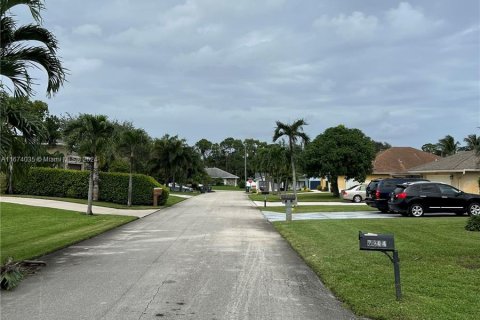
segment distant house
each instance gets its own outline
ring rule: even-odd
[[[376,156],[373,162],[373,170],[372,174],[368,175],[365,182],[367,183],[374,179],[381,178],[386,178],[396,176],[419,176],[419,173],[415,173],[408,171],[412,168],[436,161],[440,159],[440,157],[411,147],[392,147],[388,149],[380,152]],[[338,184],[339,190],[347,188],[359,182],[352,180],[346,180],[344,176],[338,176]]]
[[[222,179],[224,184],[224,185],[237,186],[237,182],[239,178],[238,176],[234,175],[223,170],[215,167],[211,168],[205,168],[205,170],[209,176],[213,179]]]
[[[77,153],[68,151],[67,146],[62,140],[58,140],[55,145],[51,146],[52,145],[47,145],[47,152],[52,155],[56,153],[59,154],[63,154],[63,169],[84,170],[88,169],[88,164],[85,160],[89,161],[90,157],[80,157]]]
[[[480,169],[480,157],[473,151],[465,151],[443,158],[441,158],[436,161],[414,167],[409,169],[409,173],[414,174],[418,174],[427,179],[432,181],[443,182],[451,185],[469,193],[480,193],[479,187]]]

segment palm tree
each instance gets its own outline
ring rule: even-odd
[[[179,139],[178,136],[169,136],[168,134],[159,139],[154,142],[151,159],[153,171],[158,173],[163,171],[166,185],[170,180],[175,188],[175,180],[177,172],[180,168],[185,168],[187,160],[186,147],[187,147],[185,139]]]
[[[300,119],[290,124],[286,124],[279,121],[276,122],[277,127],[275,129],[273,137],[273,141],[276,142],[280,137],[285,136],[288,138],[289,154],[292,171],[293,184],[293,188],[295,199],[295,203],[297,202],[296,181],[296,176],[294,156],[294,147],[299,137],[303,143],[307,143],[309,141],[309,137],[303,132],[303,126],[308,124],[302,119]]]
[[[1,121],[0,128],[0,157],[7,160],[1,164],[8,167],[1,169],[6,169],[8,182],[8,193],[13,193],[13,181],[15,156],[33,156],[38,155],[41,140],[45,137],[45,128],[42,123],[40,118],[31,108],[31,102],[26,98],[16,98],[10,97],[4,92],[0,92],[0,117]],[[25,163],[15,166],[15,172],[23,174],[26,168]]]
[[[129,176],[128,195],[127,206],[131,207],[132,203],[132,198],[133,182],[132,176],[134,169],[134,165],[136,158],[142,154],[146,154],[148,150],[150,143],[150,138],[146,132],[142,129],[132,129],[123,132],[120,138],[119,148],[121,153],[125,154],[129,159]]]
[[[459,142],[455,142],[455,140],[451,135],[447,135],[442,139],[440,139],[437,145],[439,150],[440,150],[441,154],[443,157],[455,154],[458,150],[459,144]]]
[[[90,173],[89,178],[88,201],[87,214],[92,215],[92,210],[94,180],[95,168],[94,163],[96,159],[106,148],[110,141],[111,136],[114,130],[113,124],[109,122],[106,116],[102,115],[81,114],[78,118],[74,119],[67,123],[64,132],[65,139],[70,150],[76,151],[79,155],[90,157]]]
[[[464,138],[464,142],[466,143],[466,146],[460,148],[461,150],[466,151],[478,150],[480,146],[480,136],[476,137],[478,136],[475,134],[471,134]]]
[[[40,26],[41,22],[41,17],[40,13],[44,8],[43,1],[39,0],[0,0],[0,28],[1,32],[0,41],[0,74],[10,79],[13,85],[13,91],[15,96],[31,96],[33,92],[32,88],[33,80],[29,73],[28,68],[41,66],[46,71],[48,78],[47,97],[57,92],[65,80],[65,75],[66,71],[57,55],[58,44],[54,35],[46,29]],[[23,4],[28,6],[36,24],[30,24],[23,26],[17,27],[16,22],[8,12],[15,6]],[[32,45],[33,40],[41,45]]]

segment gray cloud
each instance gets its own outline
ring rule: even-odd
[[[165,133],[178,134],[193,143],[203,137],[217,141],[229,136],[270,140],[275,120],[290,121],[303,116],[310,124],[305,130],[314,137],[328,127],[340,124],[359,128],[376,140],[385,140],[394,145],[419,147],[449,134],[460,140],[480,127],[479,58],[479,3],[474,0],[465,0],[460,7],[446,0],[405,2],[397,1],[293,1],[281,0],[257,1],[217,1],[211,0],[163,1],[136,1],[122,0],[77,2],[60,0],[47,3],[47,10],[44,15],[45,25],[56,33],[60,41],[61,55],[71,73],[69,81],[57,96],[47,101],[54,113],[77,112],[104,113],[115,119],[133,121],[136,126],[143,127],[154,137]],[[42,99],[44,88],[40,85],[36,89]],[[19,13],[20,18],[28,18],[27,14]],[[39,83],[44,75],[38,73]]]

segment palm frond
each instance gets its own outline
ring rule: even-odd
[[[50,52],[55,53],[58,48],[58,42],[55,36],[51,32],[46,29],[34,24],[30,24],[17,28],[13,34],[12,41],[36,41],[40,42],[48,48]]]
[[[19,5],[27,5],[29,8],[33,18],[37,23],[41,23],[42,22],[42,18],[41,17],[40,12],[45,9],[44,3],[43,2],[45,1],[39,0],[0,0],[0,15],[3,17],[6,13],[6,12],[14,7],[14,6]]]

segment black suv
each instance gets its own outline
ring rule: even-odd
[[[407,183],[400,185],[394,190],[388,203],[390,210],[400,213],[405,216],[409,215],[416,217],[420,217],[426,212],[454,212],[458,215],[462,215],[466,212],[470,215],[480,215],[480,195],[474,194],[469,194],[455,188],[447,184],[434,182],[418,182],[414,183]]]
[[[379,210],[384,213],[389,211],[388,201],[390,197],[390,195],[395,189],[399,185],[408,182],[425,181],[429,181],[424,179],[418,178],[386,178],[388,179],[379,180],[377,184],[375,189],[370,188],[369,192],[370,196],[368,199],[368,193],[365,203],[371,207],[377,208]],[[371,183],[375,181],[374,179]],[[369,183],[369,187],[371,186]]]

